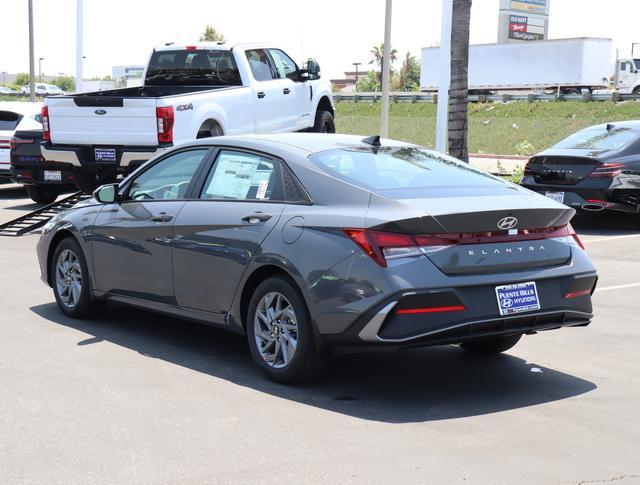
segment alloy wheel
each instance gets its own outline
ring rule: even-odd
[[[259,302],[256,309],[254,320],[254,331],[257,348],[263,361],[270,366],[276,368],[282,368],[288,365],[296,353],[298,342],[298,327],[296,314],[291,304],[286,297],[277,292],[268,292]]]
[[[80,263],[75,253],[71,250],[65,249],[60,254],[57,259],[55,276],[56,284],[56,288],[61,301],[66,307],[71,308],[75,307],[79,301],[82,289],[82,271]]]

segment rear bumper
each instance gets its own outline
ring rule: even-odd
[[[640,209],[640,176],[625,176],[611,179],[604,179],[586,180],[574,185],[557,185],[536,183],[532,177],[524,177],[521,184],[526,188],[544,195],[548,192],[564,192],[564,204],[575,209],[584,209],[586,205],[588,211],[595,208],[588,209],[591,204],[601,205],[603,209],[633,213],[637,213]]]
[[[41,144],[41,150],[43,157],[47,160],[53,160],[67,163],[75,167],[87,169],[108,168],[115,168],[123,171],[127,171],[131,168],[145,162],[171,146],[164,146],[90,146],[55,145],[49,142]],[[95,148],[111,148],[115,149],[116,155],[115,161],[95,161]]]
[[[59,185],[74,187],[75,181],[75,177],[73,167],[68,164],[52,162],[36,162],[34,163],[14,163],[11,168],[11,179],[16,183],[24,185]],[[60,180],[45,180],[45,171],[60,172]]]
[[[389,297],[361,316],[344,333],[325,336],[329,342],[338,345],[382,344],[402,347],[457,343],[472,339],[490,336],[520,334],[571,326],[584,326],[589,324],[592,318],[591,294],[595,288],[597,277],[595,271],[590,273],[536,281],[540,305],[539,310],[504,316],[500,315],[493,284],[477,286],[408,291],[401,292]],[[398,311],[409,308],[430,308],[434,307],[461,308],[461,310],[411,314]],[[589,290],[589,294],[566,299],[564,295],[581,290]]]

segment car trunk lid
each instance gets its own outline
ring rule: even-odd
[[[551,153],[542,153],[531,158],[527,165],[525,174],[533,176],[536,183],[548,185],[560,185],[558,186],[574,185],[589,176],[600,163],[597,158],[602,156],[608,152],[600,150],[591,150],[567,149],[565,150],[555,150]]]

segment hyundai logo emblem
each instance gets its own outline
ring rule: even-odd
[[[94,111],[94,113],[97,115],[103,115],[107,113],[106,110],[102,109],[99,109]]]
[[[510,216],[506,217],[505,217],[498,221],[497,226],[499,229],[503,230],[507,230],[515,228],[517,226],[518,222],[517,218]]]

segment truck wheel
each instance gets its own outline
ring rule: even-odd
[[[336,133],[335,122],[333,116],[330,111],[318,110],[315,119],[315,123],[311,131],[318,133]]]
[[[26,189],[29,196],[33,201],[39,204],[50,204],[54,202],[60,194],[61,192],[59,188],[54,186],[28,185]]]
[[[202,125],[198,131],[196,138],[198,139],[214,137],[225,135],[224,134],[223,130],[217,122],[213,122],[209,121],[211,122],[206,122]]]
[[[640,94],[640,86],[638,86],[633,89],[633,94]]]

